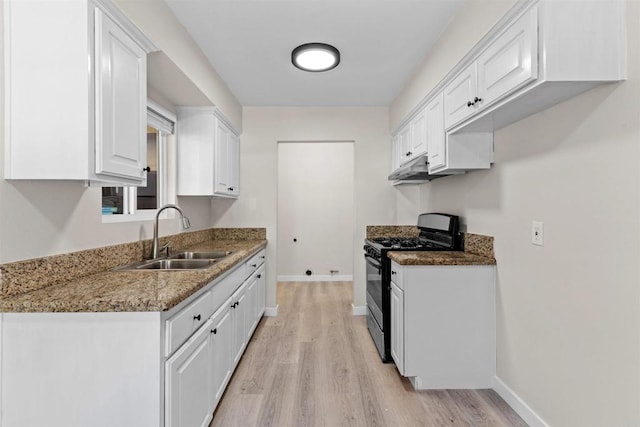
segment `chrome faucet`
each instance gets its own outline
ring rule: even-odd
[[[184,230],[190,228],[190,222],[187,216],[185,216],[182,210],[179,206],[172,204],[168,204],[161,207],[157,212],[155,217],[154,228],[153,244],[152,249],[152,259],[158,258],[161,250],[159,247],[158,238],[158,230],[159,216],[161,212],[167,209],[172,208],[178,211],[181,217]]]

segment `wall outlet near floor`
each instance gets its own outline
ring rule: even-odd
[[[532,224],[532,234],[531,241],[532,239],[532,244],[536,245],[543,246],[543,239],[544,235],[543,228],[543,222],[539,221],[533,221]]]

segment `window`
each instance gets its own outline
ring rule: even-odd
[[[123,220],[135,220],[152,218],[158,208],[168,202],[169,196],[167,189],[168,185],[168,158],[167,139],[173,132],[176,117],[150,101],[147,112],[147,160],[149,169],[147,173],[147,185],[143,187],[102,187],[102,213],[104,222],[109,222]]]

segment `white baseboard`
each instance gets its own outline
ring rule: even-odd
[[[313,275],[309,276],[305,275],[280,275],[276,277],[278,282],[310,282],[343,281],[353,281],[353,275]]]
[[[356,306],[352,304],[352,312],[353,316],[363,316],[367,314],[367,306]]]
[[[548,427],[548,424],[536,413],[511,389],[501,380],[496,375],[493,382],[493,388],[512,409],[531,427]]]
[[[274,306],[276,307],[266,307],[264,312],[264,316],[269,317],[277,317],[278,313],[278,309],[279,305]]]

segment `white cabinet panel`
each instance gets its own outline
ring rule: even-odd
[[[426,129],[428,149],[429,171],[432,172],[446,165],[446,140],[444,122],[444,110],[443,93],[439,93],[433,100],[429,102],[425,109],[426,119]]]
[[[398,272],[392,284],[391,297],[391,353],[400,373],[409,378],[416,389],[469,388],[490,388],[495,375],[495,285],[494,266],[402,266],[392,261],[392,270]]]
[[[473,62],[447,85],[444,90],[444,113],[445,127],[448,128],[453,125],[472,115],[475,111],[474,97],[477,97],[477,77],[476,62]]]
[[[411,160],[426,153],[427,149],[426,120],[425,112],[424,110],[419,113],[416,116],[410,123],[411,131],[411,148],[409,152],[410,156],[409,156]]]
[[[480,55],[477,61],[479,103],[487,105],[527,83],[537,78],[538,72],[537,54],[538,32],[537,8],[533,8],[511,26]]]
[[[211,359],[210,330],[213,321],[209,320],[203,326],[195,335],[166,362],[166,417],[165,421],[167,427],[207,427],[211,419],[211,404],[212,392],[210,378]]]
[[[7,101],[5,111],[6,136],[5,145],[5,179],[65,180],[89,181],[95,185],[146,185],[146,145],[146,54],[156,49],[145,36],[110,2],[75,1],[71,2],[31,2],[7,0],[5,4],[6,55],[12,61],[5,61]]]
[[[143,170],[146,166],[146,52],[112,20],[97,8],[95,12],[96,105],[96,173],[143,180],[144,176]]]
[[[232,373],[233,366],[231,353],[233,332],[231,309],[230,310],[231,300],[230,298],[212,318],[212,325],[210,333],[211,344],[211,381],[213,397],[212,398],[212,406],[210,410],[212,413],[221,398]]]
[[[391,285],[390,303],[391,307],[391,355],[395,362],[399,372],[403,375],[405,374],[404,365],[404,297],[403,292],[396,284],[392,282]]]
[[[225,123],[220,117],[220,113],[214,108],[183,107],[178,110],[178,195],[207,196],[238,197],[239,193],[239,138]]]
[[[247,343],[247,320],[250,309],[249,305],[247,304],[246,293],[248,284],[246,281],[234,294],[232,297],[232,302],[231,306],[233,321],[232,320],[233,328],[232,357],[232,363],[234,367],[237,365],[243,353]]]

